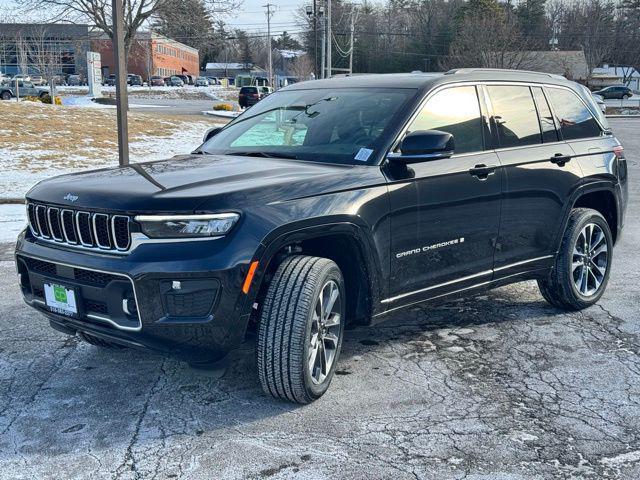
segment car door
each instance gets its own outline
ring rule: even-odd
[[[399,167],[390,165],[386,169],[390,183],[389,187],[391,220],[391,256],[390,297],[384,301],[392,308],[489,281],[491,277],[495,241],[498,234],[502,172],[495,152],[485,149],[488,132],[487,118],[482,114],[482,105],[474,85],[446,87],[430,94],[406,131],[439,130],[453,134],[455,145],[454,155],[449,158],[427,161]]]
[[[547,267],[551,262],[555,248],[555,233],[562,220],[566,200],[581,176],[581,170],[577,162],[572,161],[573,151],[569,145],[560,138],[553,115],[542,87],[538,86],[497,84],[484,86],[497,136],[498,147],[497,152],[504,171],[504,186],[501,223],[495,254],[495,277],[507,276],[521,271]]]

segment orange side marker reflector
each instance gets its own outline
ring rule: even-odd
[[[244,294],[248,294],[254,275],[259,263],[258,261],[253,261],[250,265],[248,272],[243,285],[242,290]]]

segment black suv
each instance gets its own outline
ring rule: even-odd
[[[55,329],[104,347],[128,346],[176,355],[192,364],[217,360],[238,347],[250,331],[257,336],[257,365],[262,386],[268,394],[306,404],[324,394],[336,369],[346,322],[373,323],[422,301],[465,295],[517,281],[536,279],[544,298],[560,309],[578,310],[594,304],[604,292],[610,273],[614,245],[621,232],[627,200],[627,166],[623,149],[585,88],[555,75],[495,70],[457,70],[442,74],[410,74],[345,77],[295,84],[267,97],[223,128],[209,131],[203,144],[192,154],[159,161],[66,175],[40,182],[27,193],[29,227],[18,238],[16,257],[20,285],[27,303],[46,315]]]

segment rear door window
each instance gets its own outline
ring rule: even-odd
[[[409,131],[430,130],[438,130],[450,133],[454,136],[455,154],[483,151],[483,144],[482,123],[479,102],[475,86],[466,86],[449,88],[439,91],[431,97],[410,126]]]
[[[596,137],[601,134],[601,129],[597,122],[587,107],[576,94],[569,90],[562,88],[548,87],[547,92],[553,108],[564,139],[567,140]]]
[[[501,148],[540,144],[542,140],[541,131],[536,108],[529,86],[495,85],[489,85],[487,88],[492,106],[494,119],[497,129]]]
[[[532,87],[532,89],[537,109],[540,126],[542,133],[543,143],[555,142],[559,140],[552,112],[541,87]]]

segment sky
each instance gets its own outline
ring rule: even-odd
[[[225,18],[225,22],[231,26],[250,31],[266,31],[267,25],[264,5],[269,2],[273,4],[274,15],[272,17],[272,30],[274,35],[278,35],[284,30],[291,32],[297,29],[295,22],[295,12],[300,6],[305,5],[304,0],[241,0],[242,4],[236,11],[235,15],[230,15]],[[15,8],[15,4],[14,0],[0,0],[0,17],[5,13],[9,13]],[[38,19],[35,14],[32,21],[47,21],[46,15]],[[30,21],[21,17],[20,21]],[[309,0],[309,4],[313,1]]]
[[[276,1],[278,0],[244,0],[241,6],[238,10],[238,14],[227,19],[227,23],[241,29],[250,31],[261,30],[266,30],[266,8],[263,6],[269,2],[276,6],[271,9],[275,11],[272,17],[272,30],[275,36],[285,30],[291,32],[299,29],[295,23],[295,13],[299,7],[306,4],[303,0],[296,2],[293,0]]]

